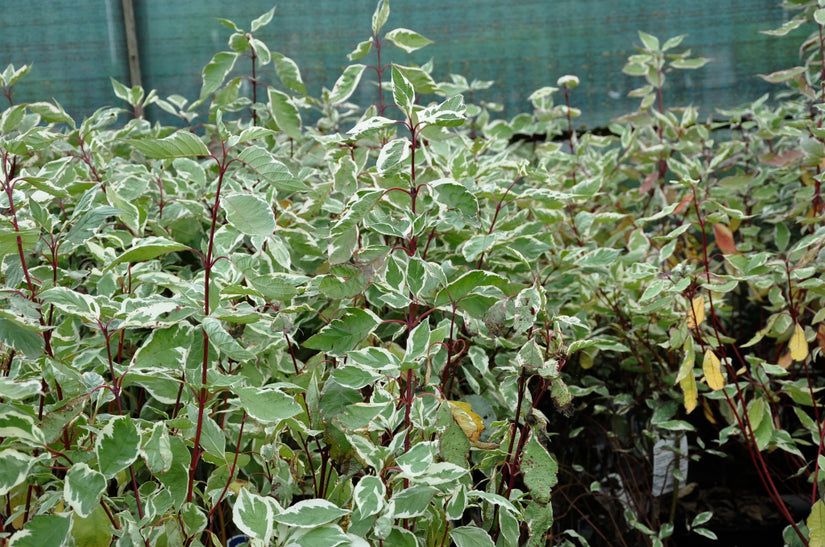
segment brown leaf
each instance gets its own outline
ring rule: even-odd
[[[728,227],[719,223],[712,224],[717,247],[726,255],[738,253],[732,233]]]
[[[659,178],[659,174],[658,171],[654,171],[646,176],[639,188],[639,193],[644,194],[648,193],[654,186],[655,182],[657,182]]]
[[[685,211],[688,206],[693,200],[693,192],[687,192],[682,198],[677,206],[674,210],[674,214],[680,214]]]
[[[800,150],[789,150],[784,153],[763,159],[763,162],[769,165],[780,167],[785,167],[796,162],[804,156],[804,153]]]

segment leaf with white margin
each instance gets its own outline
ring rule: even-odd
[[[36,515],[25,525],[23,530],[19,531],[12,536],[9,545],[11,547],[62,547],[65,543],[71,524],[71,518],[68,516],[48,515]]]
[[[0,452],[0,496],[4,496],[16,486],[24,481],[37,460],[30,456],[12,449],[7,449]]]
[[[103,474],[90,468],[86,463],[76,463],[67,471],[64,483],[64,498],[79,517],[87,518],[99,504],[102,495],[106,488],[106,480]]]
[[[120,471],[131,465],[138,458],[141,438],[133,420],[126,416],[117,416],[107,423],[96,439],[95,450],[98,460],[98,466],[101,473],[108,478],[112,478]]]
[[[307,528],[311,528],[323,525],[337,520],[351,512],[341,508],[331,502],[324,499],[310,499],[308,500],[303,500],[289,507],[279,514],[274,517],[275,522],[286,525]]]
[[[233,507],[233,521],[240,531],[253,538],[262,540],[265,544],[269,544],[274,528],[274,513],[281,510],[280,505],[273,499],[255,494],[244,488],[240,491]]]

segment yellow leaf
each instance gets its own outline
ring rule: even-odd
[[[787,370],[793,362],[790,352],[786,352],[779,358],[778,365],[780,367]]]
[[[697,406],[697,388],[694,376],[691,372],[680,381],[680,386],[684,395],[684,404],[687,414],[691,413]]]
[[[808,345],[805,336],[804,329],[797,323],[795,326],[793,335],[792,335],[789,343],[789,347],[791,358],[796,361],[804,361],[808,355]]]
[[[721,371],[721,363],[719,359],[709,347],[705,354],[703,362],[703,369],[705,378],[709,387],[714,391],[722,389],[724,386],[725,381]]]
[[[688,320],[688,328],[692,329],[702,324],[705,316],[705,303],[702,295],[697,295],[692,301],[691,308],[688,312],[687,322]]]
[[[592,355],[588,351],[582,350],[579,354],[579,364],[582,369],[586,370],[592,368],[594,364],[594,360]]]
[[[704,416],[708,421],[710,423],[715,425],[717,422],[709,405],[707,399],[702,399],[703,406],[703,410]]]
[[[480,435],[484,428],[483,421],[480,416],[474,413],[470,404],[462,402],[447,400],[454,420],[459,426],[468,438],[472,441],[478,441]]]
[[[825,503],[820,499],[815,502],[811,509],[811,512],[806,521],[807,526],[809,530],[809,547],[825,547]]]

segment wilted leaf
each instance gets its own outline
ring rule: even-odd
[[[484,423],[480,416],[473,411],[471,405],[465,402],[453,401],[447,400],[448,404],[454,420],[469,439],[477,441],[481,433],[484,429]]]

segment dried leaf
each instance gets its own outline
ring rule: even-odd
[[[715,391],[724,388],[725,381],[721,371],[721,363],[719,359],[710,348],[706,350],[703,362],[703,369],[705,378],[709,387]]]
[[[691,307],[688,313],[687,322],[688,328],[692,329],[702,324],[705,317],[704,299],[702,295],[698,295],[692,300]]]
[[[804,329],[797,323],[794,328],[794,332],[789,342],[789,349],[791,358],[796,361],[804,361],[809,354],[807,341],[805,337]]]
[[[725,255],[733,254],[737,254],[737,251],[732,232],[727,226],[716,222],[713,226],[714,234],[717,246]]]

